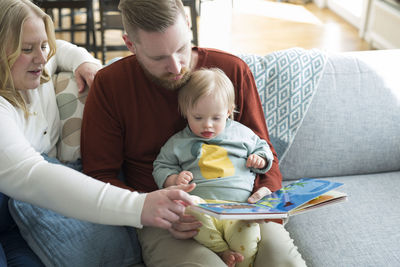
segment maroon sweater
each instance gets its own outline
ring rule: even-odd
[[[153,163],[163,145],[172,135],[185,127],[186,121],[179,115],[177,99],[177,91],[166,90],[152,83],[144,74],[135,56],[129,56],[99,71],[90,90],[85,106],[81,136],[81,149],[83,164],[83,171],[87,174],[105,182],[132,190],[147,192],[158,189],[152,177]],[[255,133],[268,142],[274,155],[275,159],[271,169],[264,175],[257,176],[254,189],[265,186],[274,191],[280,188],[282,179],[275,151],[270,142],[263,112],[253,76],[248,66],[239,58],[233,55],[213,49],[193,48],[198,50],[198,61],[196,69],[203,67],[217,67],[223,70],[232,81],[236,92],[236,107],[238,112],[235,119],[252,129]],[[125,175],[125,182],[120,181],[117,177],[121,167]]]

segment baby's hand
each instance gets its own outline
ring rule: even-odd
[[[175,183],[176,185],[189,184],[192,179],[193,181],[193,174],[189,171],[183,171],[179,173],[179,174],[176,178]]]
[[[265,168],[266,162],[267,161],[263,158],[255,154],[251,154],[248,158],[246,163],[246,167],[251,168],[261,169]]]

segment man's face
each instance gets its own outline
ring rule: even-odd
[[[132,47],[140,64],[149,78],[162,87],[173,90],[181,87],[188,79],[190,75],[191,51],[191,33],[186,19],[181,16],[179,16],[175,24],[166,29],[165,32],[147,32],[142,30],[138,30],[137,37],[138,42],[133,43]]]

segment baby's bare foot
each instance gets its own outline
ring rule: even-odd
[[[234,267],[237,262],[242,262],[244,258],[240,253],[231,250],[227,250],[219,253],[218,254],[221,258],[227,265],[229,267]]]

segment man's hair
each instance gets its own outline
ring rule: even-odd
[[[235,106],[235,93],[233,84],[223,71],[217,68],[203,68],[193,72],[187,84],[181,88],[178,94],[178,103],[181,114],[186,118],[189,110],[193,108],[201,97],[212,95],[226,106],[231,113],[230,118],[233,119],[233,113]]]
[[[136,37],[138,29],[150,32],[163,32],[170,26],[174,25],[179,15],[186,16],[183,4],[182,4],[181,0],[121,0],[118,7],[122,14],[122,20],[125,30],[130,38],[131,38],[137,42],[139,42]]]
[[[14,106],[20,108],[25,112],[25,116],[28,116],[28,113],[25,102],[20,94],[14,86],[11,73],[11,68],[21,54],[22,40],[22,29],[25,22],[28,18],[35,17],[43,19],[48,39],[49,49],[48,59],[55,54],[56,46],[54,27],[51,18],[38,7],[29,0],[1,0],[0,3],[0,82],[0,96],[4,97],[6,100]],[[50,77],[44,69],[41,78],[41,83],[49,81]]]

